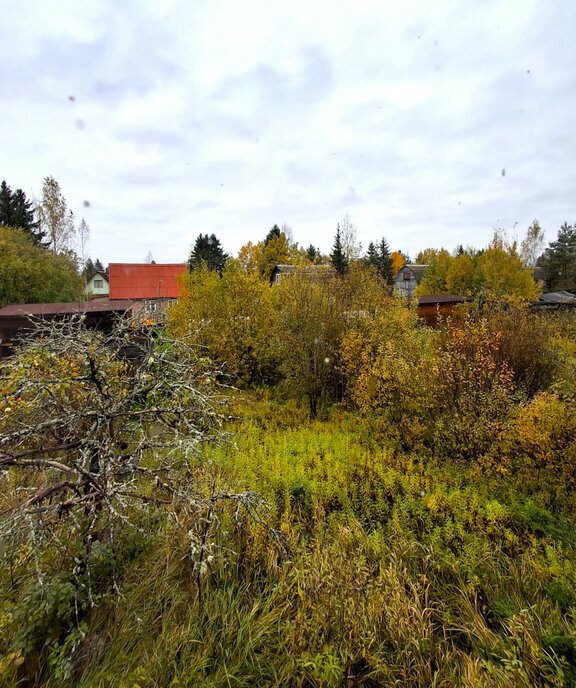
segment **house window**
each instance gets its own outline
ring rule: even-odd
[[[95,279],[94,282],[95,288],[103,288],[103,280],[101,279]]]
[[[409,281],[411,279],[411,275],[410,272],[404,272],[403,275],[403,279],[407,281]]]

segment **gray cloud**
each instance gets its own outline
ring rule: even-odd
[[[426,245],[483,244],[498,224],[523,231],[536,216],[553,239],[561,222],[575,220],[576,141],[572,114],[576,107],[575,44],[576,7],[556,0],[534,5],[515,0],[492,1],[476,7],[458,0],[441,0],[428,7],[367,2],[339,12],[302,3],[263,10],[252,3],[198,5],[175,0],[171,5],[130,0],[119,5],[108,0],[83,3],[67,12],[29,0],[39,15],[36,23],[24,22],[17,12],[8,13],[0,69],[0,103],[3,115],[2,174],[11,185],[39,194],[43,175],[55,174],[73,210],[85,214],[92,231],[90,251],[104,260],[141,260],[150,249],[156,260],[184,260],[197,232],[215,232],[230,253],[248,240],[259,241],[274,223],[290,223],[297,241],[330,250],[336,224],[348,211],[364,244],[385,234],[391,246],[414,254]]]

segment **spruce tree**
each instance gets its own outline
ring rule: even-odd
[[[349,269],[349,263],[344,251],[342,243],[340,224],[338,224],[332,253],[330,257],[332,265],[337,273],[340,275],[344,275]]]
[[[379,246],[378,255],[378,274],[386,284],[392,284],[393,280],[393,261],[385,238],[382,238]]]
[[[547,285],[552,290],[563,290],[576,291],[576,228],[575,226],[564,223],[559,230],[556,241],[550,243],[545,252],[543,260],[544,266],[547,272]]]
[[[194,247],[191,251],[187,265],[190,272],[199,267],[205,262],[209,270],[215,270],[221,273],[228,258],[228,254],[224,253],[220,242],[215,235],[201,234],[196,239]]]
[[[378,251],[374,243],[370,242],[368,246],[367,253],[364,259],[365,264],[370,267],[374,267],[374,268],[378,269],[379,264],[379,260]]]
[[[311,244],[310,244],[306,250],[306,257],[312,264],[316,264],[321,258],[321,254],[319,250]]]
[[[35,220],[35,211],[32,201],[27,200],[24,192],[19,188],[13,193],[4,179],[0,186],[0,225],[15,227],[22,229],[31,236],[35,244],[44,247],[42,241],[46,234],[40,229],[40,223]]]
[[[275,239],[279,239],[282,233],[280,229],[277,224],[275,224],[268,233],[265,239],[264,244],[266,246],[267,246],[269,242]]]
[[[93,276],[96,271],[92,260],[89,256],[86,260],[82,271],[82,275],[86,283]]]
[[[5,180],[0,184],[0,225],[11,226],[11,203],[12,193]]]

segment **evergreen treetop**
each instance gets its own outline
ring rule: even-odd
[[[264,242],[264,245],[267,246],[269,242],[275,239],[279,239],[282,233],[281,229],[279,228],[277,224],[275,224],[270,230],[267,235]]]
[[[375,268],[381,279],[387,284],[392,284],[394,277],[393,264],[393,260],[391,255],[385,238],[383,238],[377,247],[373,242],[370,242],[364,261],[366,265]]]
[[[27,234],[31,236],[35,244],[42,246],[42,241],[45,236],[45,232],[40,229],[40,224],[35,218],[35,211],[32,201],[27,200],[26,196],[22,189],[17,189],[14,193],[10,188],[4,179],[0,185],[0,225],[22,228]]]
[[[349,262],[345,254],[342,243],[340,224],[338,224],[332,252],[330,257],[332,265],[337,273],[340,275],[344,275],[349,269]]]
[[[199,267],[205,263],[209,270],[214,270],[220,273],[223,269],[226,262],[229,256],[223,250],[220,242],[214,234],[199,234],[191,251],[187,265],[190,272]]]

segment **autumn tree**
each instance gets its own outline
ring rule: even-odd
[[[211,537],[219,522],[218,513],[226,505],[259,516],[263,501],[253,492],[232,493],[219,491],[215,485],[207,492],[190,460],[202,446],[223,440],[226,405],[215,369],[202,352],[164,334],[163,330],[142,327],[139,322],[119,317],[105,333],[87,328],[82,315],[64,320],[40,321],[14,357],[0,362],[2,393],[0,400],[0,466],[3,484],[0,499],[0,534],[3,555],[9,556],[13,570],[13,595],[24,587],[31,612],[40,622],[22,624],[17,617],[3,619],[4,631],[22,636],[23,677],[30,686],[35,672],[34,655],[67,636],[104,593],[108,598],[118,593],[117,581],[127,560],[121,547],[152,544],[160,523],[180,531],[188,541],[189,572],[201,607],[203,575],[215,555],[216,539]],[[52,599],[57,599],[58,614],[50,617]]]
[[[477,278],[478,289],[490,296],[503,297],[514,297],[524,299],[533,300],[538,298],[540,290],[534,281],[531,268],[525,266],[517,250],[516,243],[509,244],[496,234],[486,249],[479,254],[476,260]]]
[[[249,241],[240,248],[237,257],[237,262],[242,269],[247,272],[257,272],[262,259],[262,254],[264,245],[262,241],[255,244]]]
[[[399,272],[405,264],[405,259],[401,252],[397,251],[391,252],[392,264],[392,276],[394,280]]]
[[[83,281],[79,274],[75,260],[66,254],[57,254],[39,247],[31,236],[22,229],[2,227],[0,231],[0,306],[18,303],[45,303],[83,300]]]
[[[72,242],[75,234],[74,215],[68,208],[66,200],[62,193],[59,183],[51,176],[46,176],[43,182],[42,198],[37,207],[37,212],[41,227],[47,238],[49,246],[56,254],[72,248]]]
[[[453,257],[449,264],[446,274],[446,290],[448,294],[465,295],[470,295],[476,293],[479,287],[480,278],[475,266],[476,256],[466,252],[462,252]]]
[[[434,255],[430,252],[426,255],[429,259],[428,267],[420,283],[414,292],[414,296],[419,296],[450,293],[447,286],[447,281],[448,271],[453,259],[449,252],[444,249],[436,251]],[[424,257],[420,254],[419,257]]]
[[[348,214],[345,214],[339,224],[342,249],[349,266],[353,262],[360,259],[362,252],[362,246],[357,237],[357,229],[355,224],[350,219]]]
[[[528,229],[525,238],[522,240],[520,248],[520,255],[525,266],[530,267],[535,267],[538,258],[541,254],[544,247],[545,234],[538,221],[535,219]]]
[[[264,242],[260,256],[259,263],[259,269],[260,273],[265,279],[269,279],[273,270],[277,265],[284,264],[291,264],[298,256],[298,252],[296,246],[292,244],[286,234],[275,224],[269,232]]]
[[[278,361],[279,370],[284,379],[284,386],[292,394],[304,397],[308,400],[311,418],[316,417],[322,397],[333,393],[337,380],[336,366],[340,340],[346,322],[343,302],[337,295],[335,289],[329,288],[325,281],[307,273],[303,273],[281,281],[279,285],[273,287],[273,296],[276,306],[276,317],[274,330],[269,333],[271,345]]]
[[[237,261],[231,260],[225,266],[221,277],[204,265],[183,277],[183,295],[169,312],[169,328],[178,336],[184,336],[197,345],[202,346],[210,357],[218,363],[231,380],[243,384],[276,380],[276,363],[271,358],[266,342],[272,329],[271,291],[269,281],[261,277],[257,271],[245,271]]]
[[[420,251],[417,255],[415,259],[415,264],[422,265],[429,265],[438,255],[442,249],[437,249],[429,247]]]
[[[538,297],[538,288],[532,277],[532,269],[525,268],[515,243],[508,244],[500,232],[496,232],[490,244],[482,251],[469,250],[454,257],[443,248],[432,258],[422,280],[414,292],[414,296],[425,296],[431,294],[457,294],[464,296],[482,294],[486,296],[500,298],[516,297],[526,299],[534,299]]]

